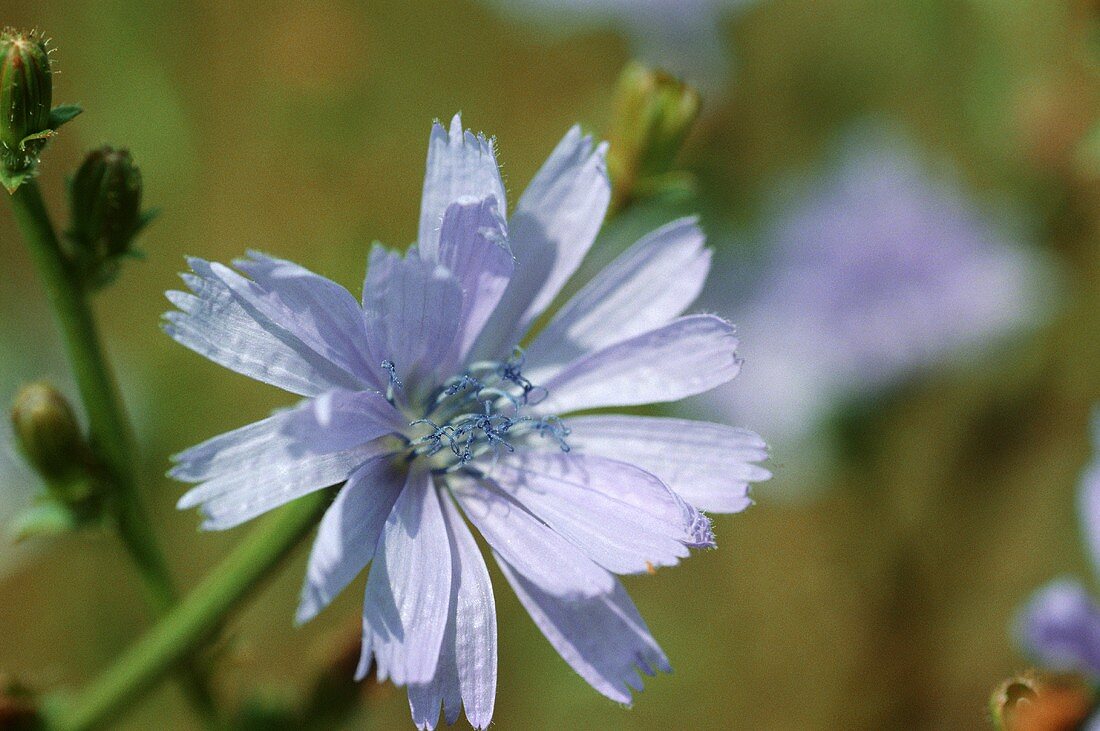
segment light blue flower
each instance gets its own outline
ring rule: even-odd
[[[1039,320],[1045,306],[1041,294],[1048,270],[1040,259],[998,228],[956,185],[932,175],[906,145],[886,134],[856,136],[832,171],[784,207],[764,237],[770,245],[769,258],[751,293],[740,306],[729,297],[744,288],[717,281],[704,297],[707,303],[735,313],[750,346],[744,354],[751,364],[734,389],[715,390],[710,401],[722,414],[752,423],[778,444],[802,441],[838,404],[876,392],[924,368],[940,364]]]
[[[1064,577],[1053,581],[1034,595],[1020,613],[1015,630],[1020,644],[1045,667],[1062,670],[1084,672],[1100,682],[1100,608],[1081,584],[1073,578]],[[1093,416],[1092,429],[1094,456],[1082,475],[1078,496],[1078,510],[1088,554],[1096,571],[1100,573],[1100,409]]]
[[[379,679],[407,685],[414,722],[423,729],[435,727],[441,703],[451,723],[463,705],[473,727],[487,727],[493,711],[497,670],[496,618],[488,571],[466,522],[479,530],[526,609],[563,658],[600,693],[625,704],[640,684],[636,671],[669,670],[668,662],[616,577],[675,564],[693,548],[714,546],[709,522],[698,509],[736,513],[749,505],[748,482],[766,479],[764,443],[752,432],[719,425],[663,418],[605,415],[567,416],[580,410],[671,401],[708,390],[735,377],[740,365],[732,326],[713,315],[680,315],[697,296],[710,264],[702,233],[693,220],[678,220],[643,238],[572,297],[538,335],[524,338],[577,268],[600,228],[610,198],[604,151],[574,127],[553,152],[505,221],[505,194],[491,142],[463,130],[457,115],[448,130],[437,124],[431,132],[417,245],[403,255],[378,247],[372,251],[361,303],[336,284],[287,261],[255,253],[235,264],[248,278],[220,264],[194,259],[184,279],[192,293],[173,292],[165,329],[177,341],[225,367],[306,398],[299,405],[178,454],[172,476],[198,485],[181,499],[179,508],[201,507],[208,529],[230,528],[310,492],[345,482],[323,519],[310,557],[297,620],[312,619],[370,563],[364,603],[361,678],[375,662]]]

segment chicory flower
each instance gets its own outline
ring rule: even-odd
[[[171,476],[198,485],[180,499],[179,508],[201,507],[207,529],[228,529],[308,493],[344,483],[321,522],[310,558],[296,619],[309,621],[370,564],[365,594],[360,678],[375,664],[379,679],[407,685],[414,722],[433,729],[442,706],[450,723],[463,705],[471,725],[484,729],[492,719],[497,671],[496,618],[489,574],[469,526],[478,529],[529,614],[565,660],[600,693],[625,704],[640,685],[636,670],[651,674],[670,665],[617,578],[675,564],[693,548],[714,546],[710,522],[700,511],[737,512],[749,506],[748,483],[766,479],[764,443],[751,431],[685,420],[572,412],[671,401],[706,391],[733,378],[741,367],[732,325],[714,315],[682,315],[701,289],[711,259],[695,220],[678,220],[644,237],[567,301],[539,334],[529,332],[577,268],[599,231],[610,197],[604,149],[573,128],[558,145],[506,220],[505,195],[491,141],[464,131],[457,115],[448,130],[437,124],[431,132],[417,243],[405,255],[374,247],[360,302],[340,286],[291,262],[254,252],[231,268],[194,258],[184,279],[191,292],[171,292],[165,330],[177,341],[225,367],[304,397],[301,404],[177,454]]]

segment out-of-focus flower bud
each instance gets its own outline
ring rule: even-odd
[[[9,534],[17,541],[33,536],[49,536],[61,534],[96,522],[101,516],[103,490],[102,473],[70,405],[61,393],[49,383],[39,382],[26,385],[17,393],[11,415],[15,440],[29,462],[41,476],[47,490],[33,505],[15,517],[8,527]]]
[[[44,381],[25,385],[16,395],[11,415],[16,441],[29,462],[47,481],[62,480],[77,472],[83,471],[86,461],[87,445],[73,411],[66,399],[56,388]]]
[[[22,32],[6,27],[0,34],[0,182],[12,193],[27,179],[32,176],[42,149],[59,126],[79,114],[79,107],[69,105],[52,109],[52,74],[49,55],[48,41],[36,32]]]
[[[990,711],[997,731],[1072,731],[1079,728],[1088,716],[1093,703],[1093,695],[1085,681],[1076,675],[1040,673],[1032,669],[1005,681],[995,690],[990,699]]]
[[[88,153],[69,185],[71,223],[67,235],[70,257],[91,286],[103,286],[117,275],[121,257],[136,255],[132,245],[134,237],[154,217],[152,212],[141,212],[142,182],[141,174],[128,151],[106,146]]]
[[[614,185],[614,205],[618,206],[637,195],[648,195],[669,187],[683,187],[688,181],[673,172],[674,160],[699,113],[700,97],[695,89],[662,71],[632,61],[623,71],[618,84],[609,136],[608,166]]]

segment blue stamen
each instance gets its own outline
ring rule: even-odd
[[[380,367],[389,373],[391,387],[392,386],[401,388],[403,385],[396,373],[396,367],[393,361],[389,360],[383,360]]]
[[[518,386],[522,389],[522,394],[519,398],[525,404],[530,403],[530,394],[538,389],[543,394],[540,402],[547,394],[546,389],[536,386],[522,374],[522,368],[525,362],[525,354],[521,347],[516,346],[511,357],[499,366],[497,373],[500,378]]]
[[[524,353],[517,346],[512,357],[502,364],[489,362],[472,364],[467,372],[448,381],[431,402],[432,408],[425,418],[411,422],[410,426],[425,424],[432,430],[412,443],[414,454],[431,456],[447,448],[457,461],[442,469],[453,470],[465,465],[486,451],[493,450],[494,460],[503,452],[514,452],[516,448],[511,434],[520,437],[532,433],[555,440],[563,452],[571,451],[566,439],[570,431],[559,417],[552,415],[538,417],[522,414],[524,407],[539,403],[549,395],[546,389],[536,385],[523,375]],[[391,361],[383,365],[396,381]],[[480,408],[473,411],[471,402],[479,402]]]
[[[389,373],[389,383],[387,387],[386,398],[391,404],[394,403],[394,395],[396,389],[400,389],[404,386],[397,375],[395,363],[391,360],[383,360],[380,367]]]

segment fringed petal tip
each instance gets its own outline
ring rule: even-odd
[[[692,518],[687,533],[688,537],[684,544],[691,548],[712,549],[717,547],[711,519],[701,512],[697,510],[693,510]]]
[[[473,147],[483,154],[495,157],[496,151],[496,137],[488,136],[483,132],[475,133],[471,130],[464,129],[462,121],[462,112],[457,112],[452,118],[448,125],[438,118],[434,120],[429,142],[437,140],[449,145],[468,145]]]

